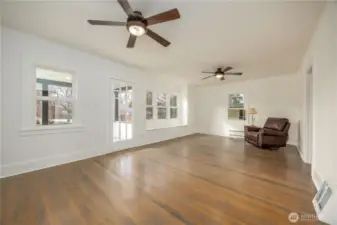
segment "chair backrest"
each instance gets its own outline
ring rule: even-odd
[[[264,126],[264,128],[271,129],[275,130],[288,132],[288,130],[290,126],[289,120],[286,118],[277,118],[269,117],[265,123]]]

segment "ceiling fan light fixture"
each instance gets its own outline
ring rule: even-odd
[[[128,23],[127,28],[130,33],[135,36],[141,36],[145,34],[146,33],[146,29],[145,24],[139,21],[133,21]]]
[[[215,74],[216,78],[221,79],[223,76],[224,78],[224,75],[220,73],[217,73]]]
[[[128,29],[131,34],[137,36],[141,36],[145,34],[146,32],[146,31],[143,27],[135,25],[131,26],[128,28]]]
[[[227,72],[233,69],[232,67],[226,66],[228,67],[221,69],[223,68],[219,68],[214,72],[201,72],[204,73],[212,74],[213,75],[202,78],[202,80],[208,79],[214,77],[216,77],[218,80],[223,81],[225,80],[225,74],[226,76],[229,75],[233,75],[240,76],[244,73],[238,72]]]
[[[158,43],[164,47],[168,47],[171,43],[167,40],[152,30],[147,28],[148,26],[180,19],[180,14],[177,8],[162,12],[149,17],[145,18],[140,11],[134,11],[131,6],[128,0],[117,0],[117,1],[126,14],[127,16],[126,22],[118,21],[93,20],[90,19],[86,21],[91,25],[111,26],[118,27],[125,27],[130,34],[127,43],[126,48],[134,48],[137,38],[138,37],[147,34],[147,36]]]

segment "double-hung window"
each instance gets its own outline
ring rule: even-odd
[[[74,101],[75,101],[73,89],[73,75],[69,73],[65,72],[61,72],[40,68],[36,68],[36,125],[41,126],[48,125],[73,124],[73,117]]]

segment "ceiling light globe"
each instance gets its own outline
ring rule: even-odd
[[[216,78],[220,79],[224,76],[221,74],[216,74],[216,76],[215,74]]]
[[[137,36],[141,36],[145,34],[146,32],[145,28],[142,26],[136,25],[132,25],[128,27],[129,32],[133,35]]]

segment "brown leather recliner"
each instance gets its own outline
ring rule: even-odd
[[[252,126],[245,126],[245,131],[244,133],[246,141],[258,147],[265,148],[275,148],[282,147],[286,146],[286,143],[288,139],[288,133],[290,126],[289,120],[285,118],[268,118],[263,128]]]

